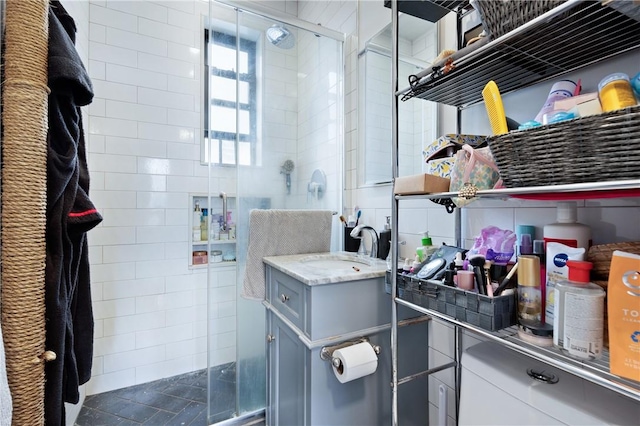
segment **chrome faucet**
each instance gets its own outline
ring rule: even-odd
[[[378,258],[378,248],[379,240],[378,235],[375,229],[370,226],[366,225],[358,225],[351,231],[350,236],[357,239],[362,239],[362,231],[368,231],[370,235],[372,243],[371,251],[369,256],[373,258]]]

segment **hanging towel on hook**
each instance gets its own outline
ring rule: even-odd
[[[90,104],[94,95],[90,78],[75,48],[76,23],[58,1],[51,1],[49,14],[48,84],[50,88],[48,115],[49,125],[47,137],[47,191],[45,293],[46,337],[45,348],[56,353],[56,359],[45,363],[45,425],[50,426],[62,426],[66,424],[64,402],[76,404],[79,400],[78,386],[89,381],[92,366],[94,327],[90,285],[87,232],[101,222],[102,218],[89,198],[89,182],[81,107]]]
[[[329,252],[330,248],[332,225],[332,212],[328,210],[257,210],[250,211],[249,226],[249,233],[247,259],[241,296],[248,299],[265,300],[265,268],[262,258],[268,256]]]

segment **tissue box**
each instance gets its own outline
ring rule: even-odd
[[[412,195],[436,193],[449,191],[450,179],[428,174],[419,174],[417,175],[405,176],[396,178],[394,185],[394,194],[399,195]]]

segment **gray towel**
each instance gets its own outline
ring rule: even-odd
[[[330,251],[332,224],[332,213],[328,210],[257,210],[250,211],[249,226],[249,234],[247,258],[241,297],[249,299],[265,300],[265,268],[262,258],[268,256],[287,255],[326,252]]]

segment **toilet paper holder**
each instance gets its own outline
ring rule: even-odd
[[[340,360],[336,358],[333,358],[333,354],[336,350],[357,344],[362,343],[369,343],[372,347],[377,356],[379,355],[381,350],[380,346],[378,345],[371,344],[368,337],[361,337],[359,338],[345,341],[339,344],[331,346],[323,346],[320,351],[320,358],[325,361],[331,361],[332,365],[337,368],[340,366]]]

